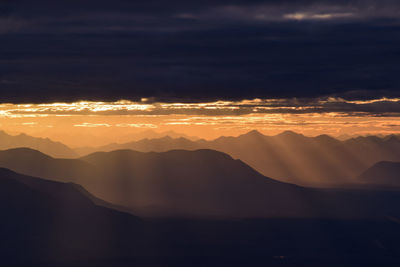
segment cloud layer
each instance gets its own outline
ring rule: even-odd
[[[139,100],[143,97],[151,97],[158,101],[171,102],[181,101],[185,102],[263,98],[315,97],[334,94],[345,99],[366,99],[378,97],[399,97],[400,80],[398,63],[400,59],[400,5],[398,1],[382,0],[351,1],[347,0],[260,1],[256,0],[190,1],[164,1],[156,0],[142,1],[106,0],[93,1],[7,0],[0,3],[0,33],[2,40],[2,48],[0,52],[0,89],[3,102],[43,102],[87,100],[115,101],[121,99]]]
[[[211,116],[240,116],[252,114],[320,114],[332,113],[341,114],[341,116],[381,116],[400,117],[400,98],[382,98],[366,100],[347,100],[342,98],[332,97],[326,97],[322,98],[294,98],[272,99],[260,99],[233,101],[198,102],[188,103],[178,102],[174,103],[166,102],[155,102],[148,99],[143,99],[138,102],[127,101],[109,102],[86,102],[39,104],[4,104],[0,105],[0,116],[11,118],[27,117],[58,116],[88,115],[105,116],[137,115],[144,116],[179,115],[194,116],[192,115]]]

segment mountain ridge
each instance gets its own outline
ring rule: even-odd
[[[400,162],[386,161],[380,161],[369,168],[361,174],[358,178],[361,182],[374,184],[384,186],[393,186],[400,187]]]
[[[10,135],[4,131],[0,131],[0,150],[12,149],[13,148],[26,147],[41,151],[47,154],[57,158],[72,158],[77,157],[77,153],[72,149],[64,144],[60,142],[55,142],[48,138],[42,138],[30,136],[26,134],[22,133],[17,135]]]
[[[28,175],[65,182],[71,182],[79,184],[97,199],[110,203],[109,207],[144,217],[205,218],[343,218],[383,218],[392,214],[400,216],[397,206],[400,202],[400,194],[396,192],[365,190],[316,189],[303,187],[278,181],[264,176],[243,162],[225,153],[206,149],[196,151],[176,150],[165,152],[143,152],[127,150],[94,153],[80,159],[58,159],[37,156],[38,161],[33,161],[22,155],[17,158],[26,160],[15,163],[15,155],[11,160],[7,160],[7,151],[0,152],[0,167],[8,167],[13,164],[13,170]],[[21,148],[18,153],[32,152]],[[28,166],[41,166],[37,169]]]
[[[266,136],[258,131],[254,130],[236,137],[222,136],[213,140],[203,140],[193,141],[183,138],[176,139],[172,138],[146,139],[138,141],[98,148],[93,150],[111,151],[121,149],[130,149],[145,152],[151,151],[160,152],[177,149],[191,150],[210,149],[227,153],[236,159],[240,159],[264,175],[286,182],[309,186],[309,185],[324,186],[339,184],[349,184],[358,183],[355,177],[374,163],[383,160],[400,160],[400,142],[399,138],[375,137],[358,137],[342,141],[336,139],[328,135],[321,135],[313,137],[309,137],[290,131],[286,131],[274,136]]]

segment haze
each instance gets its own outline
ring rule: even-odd
[[[164,133],[172,131],[185,136],[208,139],[214,139],[220,136],[237,136],[252,130],[257,130],[266,135],[275,135],[287,130],[291,130],[309,136],[327,134],[341,139],[359,135],[388,135],[400,132],[400,126],[398,119],[400,112],[400,100],[396,98],[383,98],[365,101],[350,101],[338,98],[328,97],[324,98],[280,99],[259,99],[235,101],[197,102],[162,103],[144,99],[139,102],[126,101],[110,102],[88,102],[29,104],[4,104],[0,106],[0,121],[2,129],[12,134],[25,133],[31,135],[60,141],[72,147],[104,145],[113,142],[131,142],[135,135],[140,136],[135,139],[144,138],[147,131],[157,132],[161,137]]]

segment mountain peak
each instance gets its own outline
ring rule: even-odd
[[[289,130],[285,131],[275,136],[280,137],[304,137],[304,135],[302,134],[297,133],[293,131],[292,131]]]
[[[19,148],[14,148],[1,151],[9,155],[16,155],[25,156],[36,157],[47,158],[51,158],[51,157],[37,150],[26,147],[17,147]]]
[[[170,141],[174,140],[174,138],[168,135],[158,138],[159,141]]]
[[[338,140],[331,136],[326,134],[321,134],[323,135],[316,136],[315,139],[319,141],[326,142],[338,142]]]
[[[264,135],[260,132],[257,130],[254,130],[250,131],[240,136],[247,136],[260,137],[264,137]]]

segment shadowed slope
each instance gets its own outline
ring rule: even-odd
[[[75,182],[78,184],[89,184],[92,180],[95,185],[96,173],[92,166],[86,162],[75,159],[55,159],[41,152],[27,148],[16,148],[11,150],[0,151],[0,167],[4,167],[23,174],[64,182]]]
[[[112,247],[109,243],[119,228],[125,227],[127,232],[131,232],[131,228],[138,224],[140,220],[133,216],[95,205],[90,199],[79,191],[74,184],[67,184],[45,180],[18,174],[9,170],[0,168],[0,210],[2,217],[0,224],[0,252],[3,264],[6,257],[17,257],[18,260],[39,258],[46,259],[62,259],[66,257],[87,257],[100,256],[105,251],[112,252]]]
[[[365,171],[359,178],[361,182],[374,184],[388,186],[393,186],[400,187],[400,162],[387,162],[383,161],[374,165],[370,168]]]
[[[256,266],[364,266],[397,266],[400,260],[397,253],[399,236],[398,225],[395,219],[376,221],[350,221],[286,219],[217,221],[186,221],[182,220],[140,221],[132,216],[96,206],[76,189],[76,185],[47,181],[18,174],[5,169],[0,169],[0,210],[2,217],[0,221],[0,251],[1,263],[5,266],[78,266],[208,266],[220,265],[239,266],[251,265]]]

